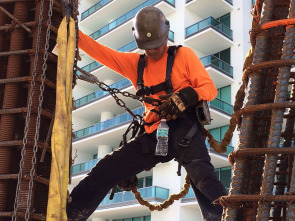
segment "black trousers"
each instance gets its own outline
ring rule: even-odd
[[[178,144],[182,139],[194,123],[193,117],[188,114],[182,114],[180,117],[173,121],[168,122],[169,128],[169,148],[167,156],[155,156],[154,151],[156,144],[156,136],[155,132],[151,134],[144,134],[130,141],[115,151],[101,159],[87,175],[73,190],[70,195],[73,200],[67,206],[67,214],[69,219],[80,221],[86,220],[96,209],[112,187],[125,180],[145,170],[153,167],[158,163],[162,163],[167,162],[175,158],[176,160],[184,156],[182,164],[186,170],[191,182],[192,187],[203,215],[203,219],[207,221],[216,221],[221,220],[222,208],[220,205],[213,205],[212,202],[219,197],[227,194],[226,190],[219,180],[214,172],[214,168],[209,160],[211,160],[205,145],[204,139],[200,130],[196,132],[188,148],[180,147]],[[148,149],[152,151],[148,153],[142,153]]]

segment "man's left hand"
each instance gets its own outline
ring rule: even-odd
[[[162,100],[166,100],[159,106],[160,116],[169,120],[171,119],[175,120],[186,108],[184,104],[180,98],[176,93],[169,93],[171,94],[161,95],[158,97]]]
[[[164,95],[160,95],[159,98],[162,100],[164,100],[162,104],[159,107],[160,116],[169,120],[171,119],[175,120],[181,113],[185,111],[188,106],[195,105],[198,103],[198,95],[192,87],[187,87],[177,92]]]

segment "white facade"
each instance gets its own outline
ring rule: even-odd
[[[250,47],[249,33],[252,18],[251,14],[252,0],[100,0],[81,0],[79,8],[80,16],[79,28],[85,33],[91,35],[97,41],[114,49],[119,49],[123,51],[136,51],[143,53],[136,48],[132,32],[132,19],[143,4],[156,6],[162,10],[170,22],[170,29],[175,35],[169,35],[169,45],[178,44],[192,48],[203,63],[219,91],[219,97],[210,103],[211,116],[213,120],[211,125],[206,127],[214,135],[217,140],[221,140],[229,124],[236,93],[241,84],[242,70],[245,57]],[[73,93],[77,109],[73,111],[73,126],[76,137],[72,142],[74,161],[72,183],[69,187],[70,191],[79,182],[98,160],[108,153],[117,148],[132,118],[122,107],[118,106],[113,98],[107,93],[103,93],[98,86],[78,80]],[[191,190],[188,196],[176,202],[166,210],[150,212],[147,208],[140,205],[134,200],[127,197],[132,193],[115,193],[116,201],[105,201],[93,214],[89,219],[95,221],[140,221],[191,221],[202,220],[201,214]],[[182,168],[182,176],[178,177],[176,173],[178,164],[174,161],[158,165],[149,171],[138,174],[142,181],[142,191],[149,190],[156,191],[150,195],[146,193],[142,195],[155,204],[163,202],[167,196],[180,191],[184,182],[185,172]],[[77,65],[96,76],[100,81],[118,89],[135,94],[134,88],[123,77],[107,68],[99,65],[80,50],[81,61]],[[226,154],[217,154],[208,147],[213,164],[222,181],[227,184],[230,180],[223,174],[228,174],[229,165]],[[142,107],[139,102],[130,98],[119,97],[125,101],[127,107],[133,110]],[[238,147],[238,132],[234,132],[231,147]],[[121,49],[124,45],[127,48]]]

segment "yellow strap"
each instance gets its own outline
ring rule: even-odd
[[[67,221],[66,210],[66,205],[69,169],[69,155],[71,142],[72,124],[72,90],[73,68],[75,53],[76,37],[74,20],[70,17],[69,24],[69,31],[67,28],[66,17],[62,21],[58,30],[58,34],[57,43],[59,48],[58,53],[57,81],[56,84],[56,103],[54,123],[51,140],[52,156],[51,172],[50,177],[49,192],[46,221],[47,220]]]

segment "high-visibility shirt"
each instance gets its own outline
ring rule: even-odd
[[[217,96],[217,90],[211,78],[199,59],[191,49],[187,47],[181,47],[177,49],[171,74],[171,80],[174,93],[184,88],[189,86],[193,88],[199,96],[199,100],[211,101]],[[138,77],[137,70],[140,54],[132,52],[119,52],[110,48],[100,44],[87,35],[79,31],[79,48],[85,52],[88,55],[100,63],[129,79],[135,88],[137,87],[137,79]],[[164,82],[166,77],[167,53],[164,53],[161,59],[154,61],[147,57],[146,64],[143,76],[144,85],[149,87]],[[153,105],[145,103],[144,121],[150,123],[155,122],[151,125],[145,125],[145,129],[147,133],[152,133],[157,128],[160,121],[159,115],[149,110],[156,108]],[[166,94],[165,90],[149,96],[155,99],[159,99],[159,95]],[[166,52],[167,52],[169,47],[167,45]]]

